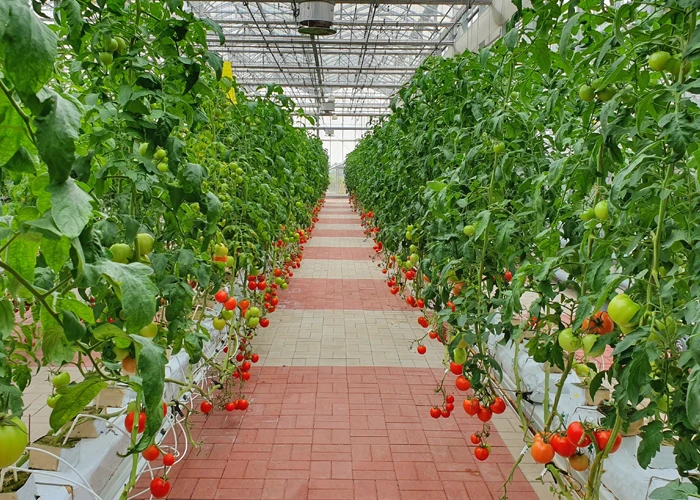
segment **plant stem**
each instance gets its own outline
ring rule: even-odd
[[[6,95],[11,104],[23,120],[31,138],[34,143],[36,143],[36,138],[33,131],[31,127],[31,121],[29,116],[23,111],[19,105],[14,99],[10,90],[5,85],[1,78],[0,81],[0,87]]]

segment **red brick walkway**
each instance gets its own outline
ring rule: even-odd
[[[470,436],[482,424],[462,411],[460,395],[455,394],[457,407],[450,418],[433,419],[428,415],[431,406],[442,402],[433,390],[443,370],[427,368],[326,366],[269,366],[268,360],[263,367],[256,366],[245,390],[251,405],[246,413],[217,410],[209,417],[195,416],[194,437],[204,445],[171,470],[172,500],[187,499],[324,499],[399,500],[422,499],[488,500],[502,497],[501,487],[515,460],[493,426],[488,440],[493,448],[488,462],[475,462]],[[277,322],[287,314],[283,309],[332,310],[341,316],[346,311],[406,311],[407,324],[415,323],[415,311],[390,293],[379,270],[374,280],[295,278],[281,298],[279,310],[270,319]],[[312,259],[370,259],[371,241],[366,248],[316,247],[311,239],[302,266]],[[530,500],[538,498],[519,469],[509,489],[509,499]],[[352,215],[347,200],[329,200],[320,219],[336,222],[332,215]],[[351,236],[360,231],[359,216],[347,228]],[[347,344],[339,343],[337,349],[345,349]],[[405,356],[420,356],[407,350]]]

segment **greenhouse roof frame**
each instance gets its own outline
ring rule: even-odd
[[[251,94],[261,86],[278,83],[308,114],[322,115],[322,105],[334,99],[343,116],[368,116],[385,114],[391,98],[398,89],[408,81],[418,66],[430,55],[440,54],[454,44],[457,28],[464,17],[475,6],[489,4],[491,0],[422,0],[418,3],[407,3],[403,0],[389,0],[379,3],[368,0],[353,0],[335,4],[333,28],[338,31],[334,35],[320,37],[301,34],[297,30],[298,1],[282,2],[271,0],[244,1],[187,0],[194,14],[212,19],[222,27],[225,42],[222,46],[214,34],[209,37],[210,49],[219,53],[225,60],[231,62],[235,79]]]

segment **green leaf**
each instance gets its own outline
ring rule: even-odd
[[[662,421],[658,420],[654,420],[643,426],[641,430],[641,438],[642,438],[637,451],[637,459],[640,466],[645,469],[648,467],[654,457],[659,451],[664,439],[663,431],[664,425]]]
[[[0,302],[0,340],[4,340],[9,337],[13,330],[15,325],[15,318],[14,307],[9,299],[3,298]]]
[[[92,308],[83,302],[73,298],[69,296],[57,299],[57,307],[60,309],[73,312],[77,317],[90,324],[95,323],[94,313]]]
[[[64,334],[68,340],[74,342],[80,340],[84,335],[86,331],[86,328],[72,311],[63,310],[61,311]]]
[[[38,233],[29,232],[21,234],[12,241],[8,248],[7,264],[11,267],[23,278],[31,284],[34,280],[34,271],[36,264],[36,258],[41,237]],[[20,285],[14,276],[10,276],[10,290],[16,293],[20,289]]]
[[[87,375],[84,380],[76,384],[70,384],[57,390],[61,397],[57,400],[56,405],[51,414],[49,422],[53,430],[57,431],[62,428],[65,424],[71,421],[107,386],[107,382],[96,373],[92,373]]]
[[[8,161],[14,157],[21,145],[23,135],[27,132],[24,121],[12,105],[4,92],[0,92],[0,166],[5,165]]]
[[[82,16],[80,4],[75,0],[62,0],[58,9],[58,10],[65,18],[65,20],[69,27],[69,37],[73,40],[78,40],[81,35],[84,22]]]
[[[147,338],[132,334],[132,338],[137,344],[136,354],[137,358],[137,368],[142,379],[143,399],[145,404],[147,417],[145,430],[139,441],[130,452],[135,453],[143,451],[152,441],[161,428],[163,419],[162,404],[164,389],[165,367],[167,361],[164,349]]]
[[[21,0],[10,0],[9,15],[4,22],[7,26],[3,40],[5,44],[5,74],[12,82],[19,93],[28,96],[36,94],[51,78],[53,71],[53,64],[57,54],[57,37],[50,28],[31,11],[28,4]]]
[[[23,413],[23,401],[22,399],[23,395],[21,390],[14,386],[9,384],[5,379],[0,378],[0,412],[6,412],[11,411],[13,415],[21,417]]]
[[[562,58],[567,59],[566,55],[572,32],[578,25],[582,12],[578,12],[569,18],[566,23],[562,29],[559,45],[559,51]]]
[[[73,179],[69,179],[62,183],[55,183],[51,184],[45,189],[51,193],[51,201],[52,205],[51,212],[57,227],[67,238],[74,238],[79,236],[84,228],[90,220],[92,213],[92,199],[89,194],[80,188]]]
[[[20,145],[15,154],[4,164],[5,168],[11,171],[21,173],[29,173],[34,174],[36,171],[36,167],[39,162],[37,156],[33,154],[25,147]]]
[[[128,331],[137,332],[152,321],[156,311],[156,302],[155,297],[159,293],[157,288],[150,279],[153,269],[141,263],[121,264],[105,260],[101,260],[94,264],[86,264],[84,273],[90,282],[96,283],[100,275],[105,275],[109,277],[120,286],[122,306],[126,315],[126,326]]]
[[[589,386],[589,390],[591,397],[595,397],[595,395],[601,386],[604,379],[607,373],[606,371],[599,371],[591,380]]]
[[[201,18],[200,21],[207,26],[210,30],[215,32],[218,36],[220,45],[224,45],[226,40],[224,34],[222,27],[214,21],[208,18]]]
[[[54,92],[43,104],[41,115],[35,118],[37,148],[41,157],[48,166],[51,180],[55,183],[65,182],[69,177],[75,157],[75,142],[79,136],[81,112],[74,102],[64,98]]]
[[[697,496],[699,492],[697,487],[689,483],[681,483],[679,479],[672,481],[666,485],[653,491],[649,497],[652,500],[687,500],[692,495]]]
[[[206,175],[205,171],[199,164],[187,163],[187,164],[183,171],[182,175],[185,182],[185,190],[189,192],[200,192],[202,183]]]
[[[72,360],[76,351],[68,344],[67,339],[61,326],[43,307],[40,313],[40,318],[42,325],[43,338],[42,339],[42,350],[45,363],[61,364]]]
[[[686,399],[686,407],[689,420],[691,424],[696,430],[700,430],[700,367],[695,366],[688,379],[688,387]]]
[[[64,236],[63,236],[58,239],[43,237],[40,246],[41,252],[48,266],[57,273],[59,272],[69,259],[69,253],[71,245],[70,240]]]
[[[117,337],[128,337],[128,334],[120,328],[113,324],[106,323],[101,325],[94,330],[93,334],[96,339],[100,341],[107,340]]]

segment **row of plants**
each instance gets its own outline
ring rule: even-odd
[[[0,402],[0,470],[22,460],[28,437],[20,418],[25,407],[23,393],[40,367],[51,366],[55,391],[48,400],[52,432],[57,435],[108,385],[128,385],[137,396],[129,406],[104,418],[126,417],[133,467],[123,498],[135,485],[138,457],[155,457],[153,445],[169,407],[179,407],[179,397],[193,391],[205,399],[199,410],[248,408],[243,387],[257,358],[252,342],[258,328],[266,327],[301,256],[328,183],[328,159],[320,141],[294,126],[294,117],[306,117],[278,87],[270,86],[259,95],[247,97],[230,78],[222,78],[223,60],[207,46],[207,34],[215,33],[224,44],[222,29],[211,20],[194,16],[181,1],[65,0],[52,4],[54,19],[44,19],[40,2],[13,0],[0,3],[0,164],[2,213],[0,217]],[[190,375],[185,381],[165,378],[166,362],[183,350],[192,364],[205,366],[211,389],[202,390]],[[219,356],[207,357],[202,350],[214,329],[226,334]],[[179,385],[179,396],[164,403],[163,392],[167,383]],[[77,366],[82,380],[71,381],[63,366]]]
[[[551,399],[544,400],[544,428],[530,442],[532,456],[559,477],[562,473],[551,463],[556,453],[569,459],[571,469],[588,471],[585,499],[599,498],[605,461],[620,447],[622,433],[631,425],[641,425],[641,440],[635,455],[640,466],[646,469],[662,446],[672,445],[678,472],[688,483],[674,482],[653,498],[682,498],[698,495],[700,454],[700,362],[697,213],[700,202],[698,175],[700,111],[694,97],[699,88],[694,61],[700,57],[700,31],[696,30],[697,4],[681,0],[630,2],[615,7],[599,2],[532,2],[532,8],[518,8],[503,38],[490,47],[449,58],[430,57],[394,98],[391,116],[384,118],[347,158],[345,183],[384,264],[389,290],[426,311],[418,323],[430,330],[418,341],[418,353],[426,352],[428,338],[444,344],[446,365],[457,377],[457,389],[472,391],[463,408],[486,423],[501,405],[498,384],[503,370],[488,348],[489,338],[515,344],[515,383],[520,384],[517,359],[523,350],[535,361],[562,372]],[[566,380],[574,371],[594,396],[604,383],[614,388],[611,399],[601,405],[601,422],[573,421],[559,409]],[[448,416],[455,402],[440,383],[445,405],[430,410],[433,417]],[[488,457],[485,431],[473,437],[478,458]],[[607,353],[613,360],[604,370],[591,360]],[[520,305],[526,292],[535,297],[527,311]],[[522,409],[523,395],[520,389],[511,398]],[[561,494],[570,497],[566,481],[560,481]]]

